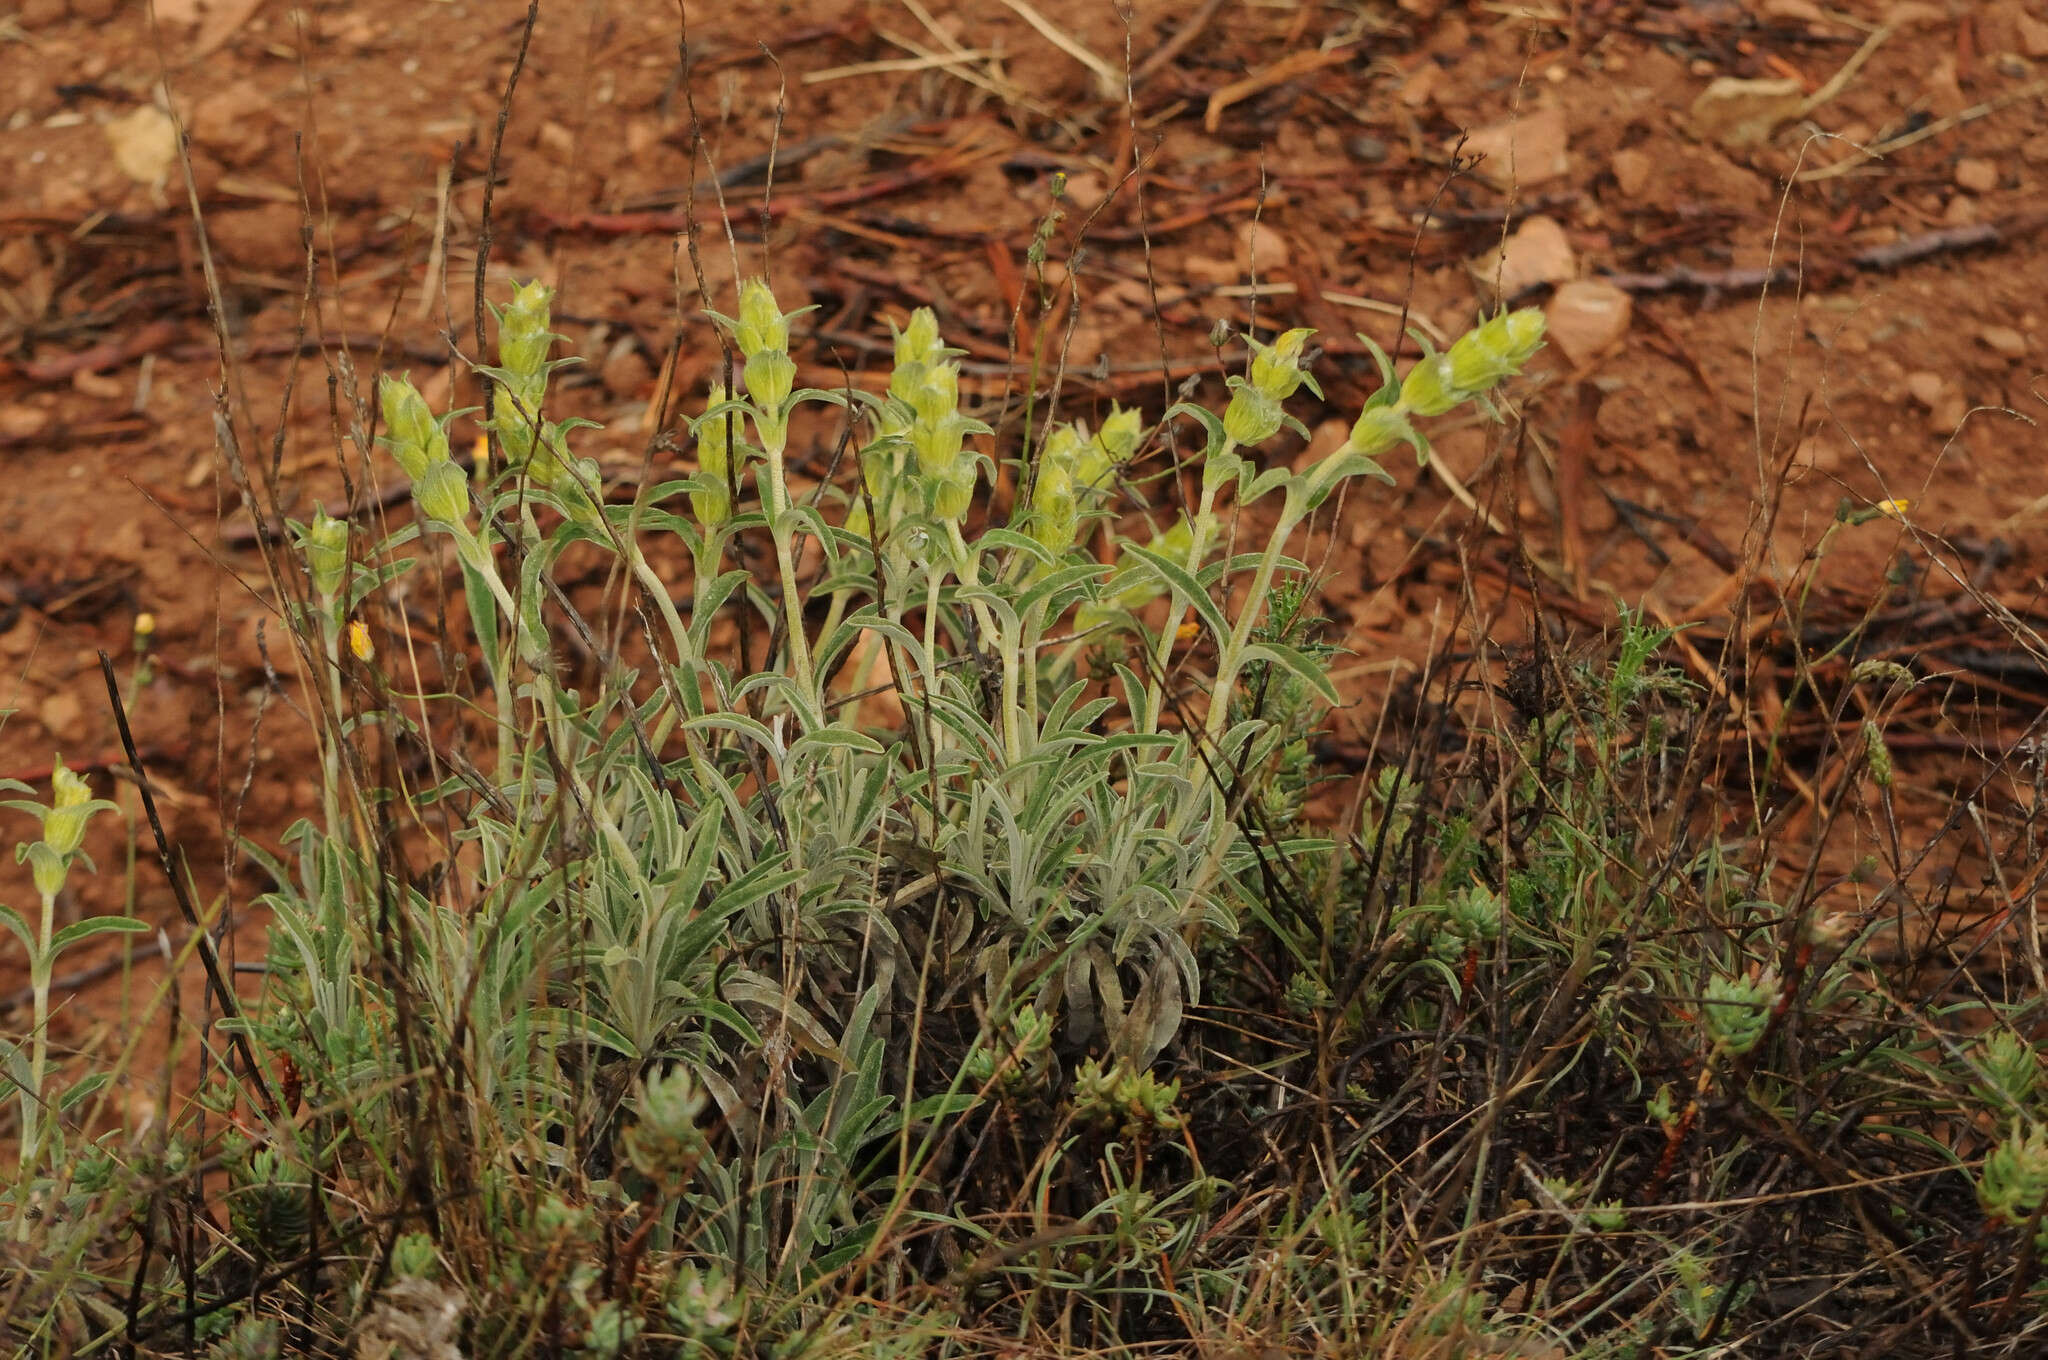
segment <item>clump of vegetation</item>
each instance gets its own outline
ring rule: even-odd
[[[273,860],[266,994],[223,1027],[260,1059],[209,1071],[203,1117],[140,1133],[112,1128],[92,1098],[108,1075],[60,1072],[43,1039],[51,961],[115,917],[55,930],[51,906],[95,802],[61,765],[34,860],[42,928],[9,911],[38,983],[35,1032],[10,1061],[23,1153],[4,1200],[18,1264],[6,1324],[24,1351],[220,1354],[813,1356],[1271,1346],[1332,1355],[1710,1355],[1785,1343],[1840,1290],[1873,1290],[1896,1324],[1920,1326],[1918,1282],[1968,1273],[1931,1299],[1957,1327],[2017,1337],[2037,1324],[2048,1180],[2031,999],[1973,1002],[1984,1035],[1873,969],[1861,950],[1883,922],[1824,913],[1811,874],[1781,899],[1769,847],[1721,832],[1704,779],[1722,710],[1662,660],[1671,635],[1626,615],[1603,663],[1544,658],[1523,714],[1486,722],[1451,707],[1329,788],[1307,740],[1339,700],[1295,543],[1399,446],[1429,457],[1423,423],[1491,403],[1542,344],[1541,313],[1504,312],[1406,369],[1374,347],[1382,382],[1339,451],[1303,467],[1262,463],[1313,379],[1308,330],[1256,340],[1220,414],[1194,402],[1035,429],[1022,449],[997,448],[929,311],[899,330],[886,391],[800,386],[797,314],[752,279],[722,326],[728,373],[688,421],[682,475],[612,488],[549,400],[558,358],[547,289],[527,284],[498,313],[481,457],[465,468],[442,413],[397,375],[358,397],[356,465],[408,479],[417,517],[389,533],[318,513],[277,560],[322,737],[322,808]],[[379,625],[394,590],[453,565],[465,634],[428,659]],[[793,433],[826,420],[849,459],[844,477],[799,480]],[[601,615],[576,610],[558,582],[568,561],[611,572]],[[1844,778],[1891,779],[1875,720]],[[1199,492],[1183,510],[1171,449],[1193,443]]]

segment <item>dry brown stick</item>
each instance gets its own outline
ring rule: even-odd
[[[1203,224],[1227,215],[1251,210],[1260,206],[1261,196],[1256,193],[1240,192],[1234,195],[1218,198],[1146,226],[1108,228],[1098,227],[1090,234],[1094,241],[1110,243],[1133,243],[1148,235],[1153,239]]]
[[[853,187],[776,199],[747,211],[753,217],[779,218],[800,210],[840,207],[896,194],[934,180],[961,173],[975,164],[1003,152],[1002,146],[986,146],[976,149],[950,152],[932,157],[907,170]],[[584,232],[602,236],[622,236],[684,232],[690,228],[690,212],[663,211],[640,213],[554,213],[535,211],[530,219],[544,230]]]
[[[1637,309],[1636,315],[1669,347],[1673,354],[1708,396],[1717,402],[1725,401],[1724,397],[1714,385],[1698,359],[1689,346],[1650,308]]]
[[[1201,35],[1224,5],[1225,0],[1207,0],[1200,9],[1186,20],[1178,31],[1140,64],[1130,77],[1130,86],[1134,90],[1174,60]]]
[[[1936,256],[1985,247],[2008,245],[2048,224],[2048,216],[2032,215],[2001,222],[1984,222],[1917,233],[1846,256],[1846,263],[1860,270],[1875,271],[1893,269]],[[1600,280],[1635,294],[1691,290],[1730,292],[1745,292],[1792,282],[1799,274],[1793,267],[1703,270],[1679,265],[1661,272],[1602,274]],[[1829,283],[1840,275],[1840,258],[1812,260],[1806,267],[1808,287],[1814,286],[1816,274]]]
[[[1800,172],[1793,177],[1796,183],[1808,183],[1836,178],[1850,174],[1874,160],[1942,134],[1966,123],[1992,114],[2014,103],[2048,94],[2048,78],[2030,82],[1995,98],[1936,120],[1914,130],[1873,146],[1857,149],[1854,154],[1838,163]]]
[[[157,321],[146,324],[124,337],[108,340],[85,350],[48,359],[18,361],[11,364],[0,364],[0,377],[10,370],[32,383],[51,383],[67,381],[80,372],[96,372],[117,367],[139,356],[164,347],[178,337],[181,327],[175,322]]]
[[[1212,93],[1206,106],[1203,123],[1205,131],[1214,134],[1219,130],[1222,113],[1230,106],[1281,84],[1349,60],[1354,54],[1354,46],[1347,44],[1324,51],[1306,50],[1290,54],[1252,74],[1222,87]]]
[[[1631,293],[1653,293],[1683,291],[1719,292],[1748,292],[1793,281],[1794,273],[1790,267],[1699,270],[1680,265],[1667,270],[1647,273],[1622,273],[1597,275],[1600,281]]]
[[[1876,270],[1893,268],[1932,256],[1989,245],[2009,243],[2013,237],[2040,224],[2017,222],[2003,226],[1991,221],[1938,229],[1901,238],[1893,242],[1862,250],[1850,258],[1861,269]]]
[[[111,657],[103,650],[97,653],[122,745],[156,843],[159,860],[182,914],[195,933],[194,940],[209,985],[225,1018],[239,1020],[239,1007],[234,993],[225,980],[216,948],[193,903],[173,857],[144,765],[129,724]],[[280,1109],[258,1064],[247,1036],[238,1024],[229,1033],[230,1044],[243,1061],[245,1073],[267,1117],[275,1119]]]
[[[145,416],[131,415],[108,421],[87,425],[59,425],[28,433],[0,433],[0,450],[33,448],[42,451],[55,451],[83,442],[106,443],[140,438],[151,433],[154,427]]]
[[[1580,504],[1603,394],[1595,382],[1583,381],[1577,384],[1575,407],[1556,444],[1556,487],[1559,510],[1562,562],[1574,595],[1583,593],[1583,576],[1587,561],[1582,530]]]

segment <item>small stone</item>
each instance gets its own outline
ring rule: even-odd
[[[1190,284],[1200,286],[1227,286],[1240,282],[1242,277],[1242,267],[1238,262],[1210,257],[1191,257],[1182,262],[1180,273]]]
[[[1077,210],[1090,211],[1102,202],[1107,193],[1106,180],[1099,174],[1092,171],[1082,171],[1068,176],[1065,185],[1065,200]]]
[[[1914,401],[1931,411],[1942,401],[1947,386],[1939,374],[1920,369],[1906,375],[1905,382],[1906,391]]]
[[[1996,163],[1986,159],[1970,157],[1958,160],[1954,170],[1954,180],[1959,187],[1974,193],[1986,193],[1996,188],[2000,179]]]
[[[1563,110],[1549,106],[1516,120],[1503,121],[1470,133],[1464,144],[1464,154],[1483,157],[1476,173],[1502,187],[1516,184],[1530,186],[1562,177],[1570,171],[1568,125]]]
[[[51,420],[48,412],[19,402],[0,403],[0,436],[25,442],[42,433]]]
[[[1928,424],[1931,431],[1941,435],[1949,435],[1959,430],[1968,416],[1969,404],[1960,392],[1951,392],[1935,407],[1929,413]]]
[[[1715,79],[1693,102],[1690,113],[1692,131],[1700,140],[1715,143],[1731,151],[1765,144],[1781,125],[1799,115],[1807,95],[1800,81],[1788,78],[1745,79],[1725,76]]]
[[[71,375],[70,386],[79,394],[100,402],[114,403],[129,395],[132,390],[124,378],[117,374],[101,373],[88,368],[80,368]],[[83,464],[72,464],[69,475],[80,476],[84,471]]]
[[[67,17],[68,11],[66,0],[24,0],[16,16],[23,29],[31,33],[62,22]]]
[[[1287,270],[1292,255],[1287,240],[1278,230],[1263,222],[1250,222],[1239,233],[1239,250],[1241,256],[1248,257],[1251,270],[1263,281]]]
[[[1785,22],[1822,22],[1825,16],[1820,6],[1813,0],[1765,0],[1760,12],[1763,18]]]
[[[209,211],[205,225],[213,246],[225,259],[244,268],[289,276],[295,274],[303,264],[298,207],[284,203],[267,203],[256,206]]]
[[[576,151],[576,136],[567,126],[553,120],[547,120],[542,123],[536,134],[536,141],[538,145],[566,158]]]
[[[1546,310],[1548,337],[1574,366],[1583,366],[1617,344],[1628,330],[1632,317],[1632,299],[1626,291],[1599,279],[1568,282],[1558,288]]]
[[[1655,164],[1651,156],[1641,150],[1625,149],[1614,153],[1610,161],[1610,169],[1622,194],[1631,199],[1639,199],[1650,180]]]
[[[63,742],[74,742],[84,735],[84,712],[81,700],[68,689],[53,694],[44,699],[37,710],[42,725],[51,738]]]
[[[1361,134],[1351,138],[1348,143],[1348,150],[1353,159],[1360,163],[1376,165],[1385,162],[1391,153],[1387,143],[1381,139],[1367,134]]]
[[[1298,473],[1307,471],[1344,446],[1349,439],[1351,424],[1340,418],[1332,418],[1318,424],[1311,432],[1308,442],[1292,462],[1293,470]]]
[[[1986,327],[1979,332],[1978,339],[1988,348],[2007,359],[2021,359],[2028,353],[2029,346],[2024,335],[2019,331],[2011,327],[1995,325]]]
[[[1970,226],[1980,220],[1977,201],[1966,194],[1953,195],[1942,214],[1945,225],[1952,227]]]
[[[1066,362],[1070,369],[1092,368],[1105,358],[1105,342],[1101,329],[1085,324],[1077,324],[1064,339]]]
[[[378,17],[368,14],[354,14],[331,22],[325,26],[325,33],[335,44],[354,52],[366,52],[374,49],[388,30]],[[492,95],[489,102],[495,105],[498,96]]]
[[[1961,88],[1959,63],[1954,53],[1944,53],[1933,64],[1921,85],[1924,110],[1937,116],[1947,116],[1958,113],[1970,104],[1970,99]]]
[[[16,284],[25,283],[42,272],[45,267],[41,248],[24,232],[0,243],[0,278]]]
[[[2020,145],[2020,154],[2023,160],[2032,165],[2048,165],[2048,132],[2032,136]]]
[[[203,96],[194,107],[190,128],[193,140],[230,166],[245,167],[260,161],[269,148],[272,100],[252,83],[245,80]]]
[[[2014,16],[2022,53],[2030,59],[2048,58],[2048,22],[2044,22],[2022,13]]]
[[[1950,18],[1948,10],[1942,5],[1926,0],[1902,0],[1885,14],[1884,23],[1889,27],[1902,30],[1923,27],[1939,26],[1947,23]]]
[[[128,112],[108,121],[103,128],[115,162],[124,174],[138,183],[160,187],[166,183],[177,160],[178,140],[174,123],[166,112],[152,104],[140,104]]]
[[[638,396],[653,377],[652,367],[633,342],[628,341],[612,349],[600,370],[600,379],[608,394],[615,399],[624,400]]]
[[[1848,463],[1848,451],[1844,442],[1825,429],[1814,435],[1801,451],[1802,459],[1816,471],[1825,474],[1839,471]]]
[[[120,516],[112,526],[95,538],[94,551],[112,561],[134,564],[140,564],[147,554],[150,544],[141,518],[136,516]]]
[[[1566,281],[1576,276],[1578,263],[1563,227],[1550,217],[1540,215],[1529,218],[1509,237],[1503,246],[1487,252],[1473,261],[1471,266],[1483,290],[1502,299],[1514,299],[1529,288]]]
[[[1415,71],[1408,75],[1399,89],[1398,97],[1405,106],[1411,109],[1422,108],[1431,102],[1443,76],[1443,69],[1432,61],[1425,59]]]

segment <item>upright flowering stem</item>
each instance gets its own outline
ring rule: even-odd
[[[322,743],[322,790],[323,812],[329,836],[340,835],[340,750],[343,704],[340,667],[342,616],[348,549],[348,521],[328,516],[323,508],[316,508],[314,518],[303,534],[303,545],[327,676],[327,699],[333,724],[329,738]]]
[[[1013,762],[1021,758],[1017,703],[1019,673],[1016,637],[1012,629],[998,622],[994,613],[983,600],[975,599],[966,602],[979,625],[982,637],[995,643],[1001,655],[1001,687],[998,700],[999,720],[1007,758]],[[980,554],[968,548],[957,520],[949,520],[946,524],[953,556],[953,573],[961,585],[974,585],[981,581]]]
[[[782,313],[767,283],[753,278],[741,286],[738,318],[734,326],[735,341],[745,360],[743,380],[754,407],[754,419],[767,469],[758,480],[776,554],[781,586],[791,669],[812,716],[822,717],[822,708],[803,618],[804,599],[797,576],[785,459],[796,368],[787,351],[789,316]]]
[[[1334,459],[1286,481],[1281,512],[1254,574],[1249,593],[1220,651],[1205,728],[1212,743],[1221,736],[1228,721],[1230,701],[1252,634],[1264,612],[1280,557],[1293,532],[1339,479],[1378,467],[1376,460],[1402,442],[1413,446],[1426,459],[1428,446],[1411,423],[1415,418],[1436,416],[1483,397],[1504,378],[1518,371],[1542,343],[1544,320],[1542,312],[1526,309],[1500,315],[1464,335],[1445,353],[1427,353],[1396,387],[1391,362],[1376,350],[1386,384],[1360,416],[1344,449]],[[1210,483],[1238,473],[1235,446],[1254,447],[1277,432],[1284,420],[1279,403],[1310,380],[1299,364],[1307,331],[1289,331],[1269,347],[1255,343],[1249,379],[1237,381],[1222,423],[1222,450],[1205,469],[1205,505]]]
[[[47,1098],[45,1087],[48,1064],[48,1030],[50,1007],[51,974],[55,960],[46,947],[55,929],[56,892],[41,892],[40,938],[45,948],[34,953],[30,960],[30,986],[32,998],[32,1024],[29,1069],[29,1099],[23,1103],[20,1160],[25,1167],[39,1163],[43,1108]]]
[[[1262,616],[1282,550],[1305,513],[1299,492],[1290,486],[1286,495],[1279,520],[1256,569],[1250,589],[1228,639],[1221,646],[1205,731],[1212,744],[1221,736],[1227,719],[1229,698],[1243,663],[1243,654],[1253,630]]]
[[[26,1171],[39,1167],[47,1128],[43,1114],[52,1096],[48,1092],[50,995],[53,969],[60,947],[56,937],[55,909],[72,861],[82,846],[87,820],[96,811],[113,805],[92,799],[88,784],[59,760],[52,772],[52,801],[47,807],[16,802],[10,805],[39,814],[43,822],[43,836],[24,850],[40,900],[39,932],[28,950],[32,1014],[27,1085],[21,1105],[22,1120],[19,1162]],[[28,1215],[28,1196],[24,1193],[18,1202],[17,1239],[26,1241],[31,1220]],[[24,929],[18,916],[10,912],[16,930]]]
[[[1154,644],[1152,666],[1151,727],[1155,728],[1164,707],[1164,690],[1173,647],[1192,603],[1175,588],[1164,629]],[[1182,563],[1191,575],[1197,573],[1208,553],[1215,524],[1214,508],[1217,491],[1223,479],[1209,475],[1206,466],[1197,514],[1190,523],[1190,538],[1186,560]],[[1226,438],[1216,461],[1235,460],[1235,441]]]
[[[764,429],[763,436],[767,467],[766,499],[771,520],[771,531],[780,575],[792,671],[809,695],[815,681],[803,616],[803,595],[798,581],[793,546],[794,537],[789,520],[791,502],[787,488],[784,463],[786,429],[784,425],[772,439]]]
[[[934,710],[938,685],[938,671],[936,655],[938,618],[943,575],[937,564],[929,564],[927,575],[923,631],[922,670],[930,742],[928,749],[935,764],[939,748],[940,724]]]

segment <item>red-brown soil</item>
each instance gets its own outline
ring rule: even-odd
[[[543,5],[515,94],[491,207],[490,287],[537,275],[558,288],[557,322],[589,364],[561,383],[561,405],[607,424],[581,447],[623,478],[640,468],[658,376],[673,346],[677,389],[694,404],[719,360],[703,307],[730,296],[734,262],[708,188],[694,203],[713,297],[702,297],[676,234],[689,182],[722,171],[740,270],[770,269],[786,305],[817,301],[805,363],[826,381],[885,368],[885,319],[930,302],[997,398],[1020,288],[1027,344],[1040,326],[1029,246],[1067,176],[1047,255],[1065,414],[1097,419],[1113,397],[1156,413],[1184,374],[1221,402],[1213,322],[1319,328],[1328,404],[1296,404],[1319,452],[1337,439],[1376,379],[1353,330],[1391,345],[1402,305],[1419,325],[1454,335],[1473,319],[1491,282],[1468,264],[1534,215],[1554,221],[1580,278],[1627,274],[1634,320],[1605,353],[1545,352],[1522,389],[1524,437],[1478,423],[1440,435],[1440,475],[1401,465],[1399,487],[1353,495],[1316,545],[1357,711],[1338,716],[1339,742],[1357,741],[1390,674],[1462,639],[1444,631],[1467,580],[1496,643],[1526,637],[1533,595],[1584,640],[1623,602],[1720,638],[1799,573],[1843,502],[1908,501],[1909,509],[1833,537],[1812,603],[1842,619],[1873,599],[1897,613],[1896,646],[1952,642],[1927,673],[1976,669],[1975,699],[1932,700],[1901,749],[1906,816],[1938,816],[1964,756],[2002,753],[2034,716],[2041,674],[1975,606],[1909,613],[1970,583],[2027,616],[2042,583],[2048,444],[2041,433],[2048,206],[2048,2],[1581,0],[1571,4],[1037,1],[1053,40],[1004,0],[689,4],[687,81],[674,6]],[[348,349],[357,375],[403,367],[438,401],[467,402],[475,383],[448,363],[450,337],[468,353],[487,157],[526,12],[513,4],[158,2],[21,0],[0,26],[0,433],[0,706],[0,775],[44,779],[52,752],[102,771],[121,760],[95,658],[104,648],[129,675],[137,615],[155,616],[151,674],[132,699],[135,726],[203,905],[246,902],[263,884],[229,850],[223,827],[268,844],[317,801],[310,749],[274,595],[216,455],[214,396],[222,381],[194,217],[180,170],[114,154],[163,104],[181,119],[234,359],[225,401],[249,458],[277,468],[288,513],[343,504],[328,357]],[[1888,18],[1893,25],[1839,92],[1755,147],[1732,151],[1696,136],[1693,102],[1719,76],[1826,85]],[[122,1043],[148,994],[114,974],[66,990],[65,1042]],[[1460,172],[1451,149],[1508,121],[1565,131],[1563,156],[1529,143]],[[128,852],[111,817],[89,841],[104,878],[77,888],[83,910],[118,910]],[[134,873],[134,911],[184,937],[166,882],[145,851]],[[0,952],[0,1002],[24,1025],[19,951]],[[1126,100],[1066,47],[1141,76]],[[758,157],[778,147],[765,239]],[[26,872],[7,869],[0,897],[27,904]],[[1857,148],[1925,134],[1873,161]],[[1778,688],[1752,680],[1761,724]],[[692,163],[692,109],[711,165]]]

